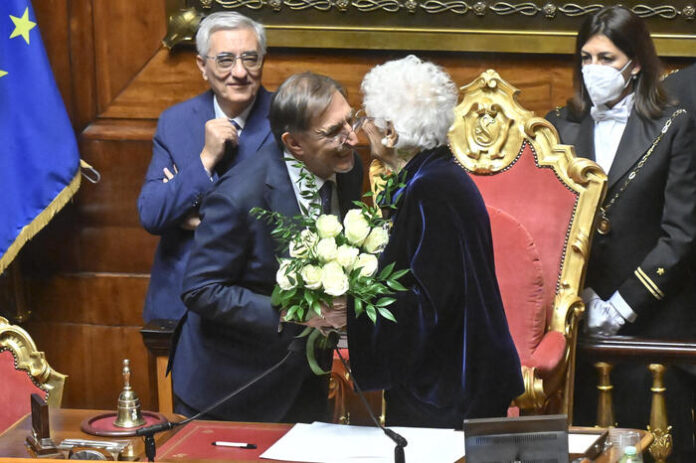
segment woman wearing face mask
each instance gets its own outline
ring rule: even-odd
[[[694,254],[696,234],[696,133],[691,115],[671,104],[660,80],[662,69],[647,29],[642,20],[624,7],[603,8],[584,22],[577,36],[574,79],[575,92],[567,107],[551,112],[547,117],[558,130],[562,143],[575,145],[576,155],[595,160],[608,174],[608,192],[599,214],[583,295],[586,306],[585,334],[598,336],[629,335],[643,338],[696,340],[696,287],[694,280]],[[645,364],[617,365],[612,373],[616,419],[621,427],[645,428],[649,419],[651,377]],[[693,406],[694,376],[680,367],[668,368],[667,386],[668,418],[672,425],[678,461],[695,461],[693,454],[691,410]],[[588,361],[579,356],[576,377],[575,424],[594,424],[596,417],[596,377]]]

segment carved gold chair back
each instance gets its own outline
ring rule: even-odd
[[[579,295],[582,289],[597,209],[606,191],[606,176],[593,161],[575,157],[573,147],[559,144],[558,133],[548,121],[523,108],[518,101],[519,90],[504,80],[493,70],[488,70],[460,90],[462,100],[455,110],[455,121],[449,132],[450,147],[458,163],[472,176],[482,194],[491,218],[497,275],[510,328],[523,365],[525,392],[515,400],[515,405],[525,414],[550,413],[566,413],[571,421],[577,326],[585,307]]]
[[[9,323],[7,319],[0,316],[0,432],[30,411],[30,394],[35,392],[41,395],[51,407],[60,407],[62,399],[64,384],[67,376],[53,370],[46,360],[43,352],[38,351],[34,342],[31,337],[23,328]]]

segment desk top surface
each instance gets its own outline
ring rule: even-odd
[[[262,460],[257,457],[291,428],[292,424],[212,422],[201,421],[192,426],[188,426],[159,434],[156,439],[158,450],[158,461],[202,461],[208,463],[222,460],[228,463],[245,462],[267,463],[271,460]],[[77,438],[97,440],[110,440],[107,438],[89,435],[79,430],[83,420],[105,412],[101,410],[69,409],[50,409],[51,436],[56,445],[66,438]],[[206,445],[215,440],[250,441],[249,433],[257,433],[254,442],[258,444],[258,450],[226,449],[215,449],[204,459],[199,457],[199,451],[195,449],[183,450],[179,443],[184,439],[174,439],[167,443],[177,433],[184,433],[180,436],[206,434]],[[28,414],[0,435],[0,458],[29,458],[24,442],[31,430],[31,418]],[[130,437],[132,438],[113,438],[119,440],[130,440],[134,459],[144,454],[142,438]],[[613,463],[619,459],[610,452],[606,452],[595,460],[595,463]],[[645,431],[641,431],[643,435],[642,445],[643,449],[651,442],[651,435]],[[235,438],[224,437],[224,432],[235,431]],[[177,420],[177,416],[169,414],[168,419]],[[588,428],[571,428],[571,430],[579,430]],[[456,463],[465,463],[464,458]]]

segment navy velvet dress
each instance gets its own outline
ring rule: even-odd
[[[509,331],[495,274],[489,217],[477,187],[464,170],[456,164],[448,148],[442,146],[417,154],[406,166],[406,186],[395,195],[397,203],[389,243],[380,258],[380,268],[396,261],[396,269],[409,268],[410,272],[401,281],[409,290],[395,294],[397,301],[390,307],[398,323],[379,318],[375,326],[364,314],[356,320],[351,307],[348,316],[348,338],[351,365],[354,377],[363,389],[386,389],[387,425],[398,425],[461,428],[463,419],[505,415],[509,403],[524,390],[518,356]]]

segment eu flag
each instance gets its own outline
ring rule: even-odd
[[[80,181],[78,148],[72,127],[52,74],[50,64],[44,49],[32,6],[29,0],[0,0],[0,274],[5,270],[24,244],[36,234],[67,202],[79,187]]]

